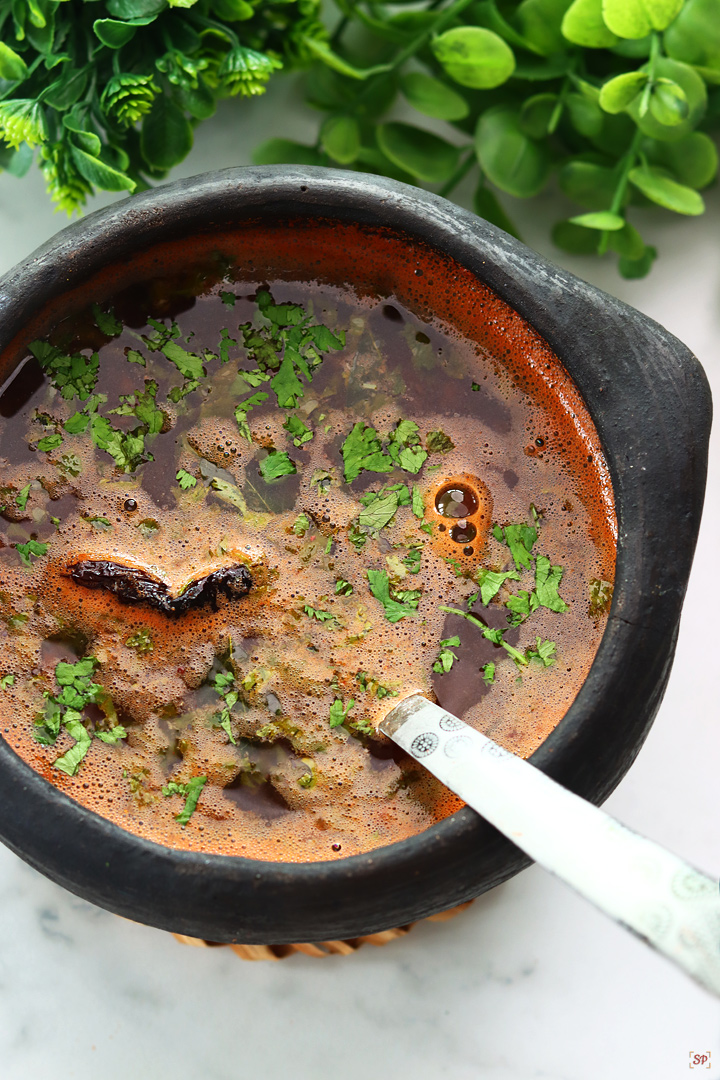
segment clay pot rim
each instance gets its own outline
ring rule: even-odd
[[[495,227],[439,197],[384,178],[313,167],[277,166],[226,170],[184,180],[131,197],[66,228],[0,281],[0,349],[5,349],[39,306],[89,277],[109,260],[116,261],[139,247],[188,233],[240,224],[243,218],[309,215],[384,226],[438,248],[469,269],[515,309],[548,341],[575,381],[596,424],[611,471],[620,529],[615,594],[606,632],[585,683],[562,721],[531,758],[533,763],[591,801],[600,803],[620,780],[638,752],[659,704],[668,675],[702,508],[711,399],[702,369],[687,348],[652,320],[552,264]],[[32,770],[0,740],[0,838],[21,857],[76,894],[127,917],[194,937],[250,943],[355,937],[405,923],[465,901],[516,873],[528,860],[467,808],[412,838],[360,855],[319,863],[279,863],[169,849],[133,835],[73,802]]]

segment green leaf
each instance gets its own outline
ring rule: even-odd
[[[686,0],[672,24],[665,31],[663,41],[665,51],[669,57],[690,64],[717,68],[720,61],[720,23],[717,0]]]
[[[501,85],[507,81],[515,70],[515,57],[509,45],[493,31],[480,27],[464,26],[449,30],[432,40],[431,47],[435,56],[449,76],[461,85],[476,89],[490,89]]]
[[[532,139],[543,139],[548,135],[550,123],[555,113],[559,98],[556,94],[542,93],[528,98],[523,104],[520,111],[518,123],[521,131]]]
[[[412,489],[412,511],[415,517],[416,517],[420,520],[424,520],[424,501],[419,488],[415,484]]]
[[[690,112],[686,94],[680,86],[671,80],[659,79],[654,85],[651,92],[649,105],[651,113],[659,123],[669,126],[674,126],[685,120]]]
[[[609,48],[616,44],[619,39],[608,27],[603,18],[603,7],[602,0],[574,0],[564,16],[561,27],[563,36],[574,44],[589,48]]]
[[[304,396],[304,387],[296,375],[290,349],[287,349],[279,369],[270,384],[277,396],[278,404],[284,408],[295,408],[300,397]]]
[[[645,196],[655,203],[677,213],[696,217],[704,212],[705,206],[703,199],[694,189],[678,183],[664,174],[661,170],[654,167],[636,167],[629,172],[629,179]]]
[[[189,821],[197,806],[203,788],[207,780],[207,776],[194,776],[184,787],[184,793],[186,797],[185,804],[182,811],[176,816],[176,820],[184,827]]]
[[[107,19],[96,19],[93,24],[94,33],[103,44],[112,49],[120,49],[134,37],[137,27],[129,22]]]
[[[609,113],[614,114],[621,112],[626,109],[643,89],[648,82],[648,73],[641,71],[633,71],[616,76],[604,84],[600,92],[599,103],[602,109]]]
[[[516,570],[512,570],[504,572],[496,572],[482,567],[477,573],[475,579],[480,586],[480,594],[482,603],[487,606],[497,594],[506,580],[520,580],[520,575]]]
[[[645,250],[645,245],[638,231],[631,224],[626,223],[622,230],[610,233],[608,237],[608,246],[626,258],[632,260],[642,258]]]
[[[532,526],[522,523],[508,525],[503,529],[497,528],[496,538],[505,543],[509,548],[517,570],[528,569],[532,564],[531,552],[538,535],[537,530]]]
[[[26,508],[32,484],[31,481],[19,491],[15,497],[15,501],[16,505],[21,512],[24,512]]]
[[[39,557],[45,555],[48,549],[48,544],[36,541],[31,539],[25,544],[16,543],[16,549],[20,555],[22,563],[28,567],[32,566],[32,562],[31,557]]]
[[[349,712],[353,709],[355,703],[354,699],[350,698],[345,706],[340,698],[336,698],[331,705],[329,713],[329,727],[334,728],[340,726],[347,717]]]
[[[118,336],[122,331],[123,327],[121,322],[115,316],[112,307],[109,312],[104,312],[97,303],[93,303],[91,308],[96,325],[105,336],[109,338]]]
[[[110,14],[120,19],[127,19],[142,18],[157,15],[167,7],[167,0],[106,0],[106,6]]]
[[[143,157],[151,167],[160,171],[166,171],[182,161],[192,148],[193,136],[190,125],[181,109],[166,94],[161,94],[156,97],[150,112],[143,117],[140,144]]]
[[[641,258],[633,260],[621,257],[618,263],[618,268],[622,277],[630,280],[644,278],[649,273],[654,261],[657,256],[657,250],[651,246],[647,246],[643,255]]]
[[[350,164],[356,159],[361,145],[361,135],[359,125],[355,117],[348,115],[329,116],[320,129],[320,142],[326,153],[335,161],[341,164]]]
[[[605,211],[598,211],[575,216],[569,219],[570,223],[587,229],[607,231],[615,231],[623,229],[625,222],[624,218],[616,214]]]
[[[321,155],[315,147],[280,138],[272,138],[260,144],[252,153],[252,162],[256,165],[291,164],[314,165],[321,165],[323,160]]]
[[[0,79],[14,82],[18,81],[22,81],[27,77],[28,69],[24,59],[9,46],[4,42],[0,41]]]
[[[306,426],[302,419],[294,415],[290,415],[283,425],[283,428],[288,431],[292,438],[295,446],[298,447],[311,440],[314,436],[314,432]]]
[[[396,622],[405,617],[416,615],[419,601],[421,594],[419,590],[407,590],[398,594],[399,600],[391,596],[388,574],[384,571],[380,571],[369,569],[367,573],[371,593],[383,606],[386,619],[392,623]]]
[[[596,102],[588,99],[583,93],[568,93],[565,98],[565,104],[572,124],[576,131],[587,138],[592,139],[600,133],[603,125],[603,112]]]
[[[469,113],[470,107],[464,98],[453,89],[435,77],[419,72],[410,72],[400,77],[400,87],[408,102],[416,109],[425,115],[449,121],[464,119]]]
[[[106,164],[97,157],[91,155],[71,144],[70,151],[74,163],[79,173],[90,183],[104,190],[111,191],[134,191],[136,187],[136,182],[126,175]]]
[[[655,142],[646,148],[647,155],[653,163],[664,166],[670,170],[678,181],[696,189],[701,189],[709,185],[718,173],[718,150],[713,140],[704,132],[692,132],[680,140],[672,142]]]
[[[603,18],[609,29],[621,38],[636,39],[643,38],[653,31],[664,30],[676,17],[683,5],[683,0],[603,0],[602,5]]]
[[[540,605],[558,613],[563,613],[568,610],[568,606],[557,593],[564,571],[562,566],[553,566],[545,555],[537,555],[535,570],[536,574],[535,587],[535,594]]]
[[[521,131],[517,111],[510,106],[495,106],[485,111],[479,120],[475,140],[476,152],[481,167],[493,184],[509,194],[523,198],[538,194],[544,187],[549,175],[549,162],[546,146],[532,140]]]
[[[91,745],[91,737],[84,725],[79,719],[65,719],[63,723],[70,736],[76,740],[74,746],[54,762],[54,767],[70,776],[75,776]]]
[[[278,479],[283,476],[297,473],[297,469],[294,463],[289,457],[288,453],[284,451],[273,451],[260,461],[259,465],[261,474],[266,481]]]
[[[571,161],[560,170],[558,180],[561,190],[570,198],[589,210],[607,210],[612,202],[618,181],[617,170],[580,160]]]
[[[562,21],[571,0],[524,0],[519,5],[515,14],[515,20],[528,43],[544,56],[552,56],[563,51],[565,46],[561,30]]]
[[[376,472],[391,472],[393,468],[393,461],[391,457],[383,453],[381,444],[377,433],[374,428],[370,427],[359,421],[355,425],[344,441],[341,450],[344,462],[344,478],[346,483],[350,483],[364,470]]]
[[[394,491],[389,491],[375,496],[371,502],[359,513],[358,522],[361,527],[378,531],[390,523],[398,508],[398,493]]]
[[[456,170],[461,150],[435,134],[407,124],[396,122],[391,122],[378,126],[377,139],[379,147],[389,160],[413,176],[429,183],[441,183],[449,178]]]
[[[661,123],[649,108],[645,115],[640,116],[640,100],[636,99],[628,108],[628,112],[643,133],[655,139],[666,141],[675,141],[689,134],[698,124],[704,115],[707,105],[707,93],[704,81],[690,66],[665,57],[659,57],[655,62],[655,78],[670,80],[678,85],[686,95],[689,110],[686,118],[679,123],[668,125]],[[641,70],[649,73],[650,65],[646,63]]]
[[[127,732],[123,725],[117,724],[109,731],[96,731],[94,735],[106,744],[114,745],[127,737]]]
[[[195,487],[197,483],[197,479],[191,474],[184,469],[180,469],[176,474],[176,479],[178,480],[180,488],[183,490],[187,490]]]
[[[54,433],[43,438],[38,441],[37,446],[38,450],[45,452],[58,448],[62,444],[63,440],[62,434]]]
[[[162,345],[160,350],[170,362],[174,364],[185,379],[198,380],[205,376],[205,371],[201,357],[188,351],[180,346],[175,341],[169,340]]]
[[[523,240],[516,227],[499,202],[494,192],[485,186],[482,180],[473,197],[473,209],[476,214],[518,239]]]

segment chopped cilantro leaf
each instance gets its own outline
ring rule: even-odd
[[[270,384],[276,394],[279,407],[286,408],[295,408],[300,397],[304,396],[304,388],[296,374],[290,351],[286,350],[285,355],[276,374]]]
[[[96,325],[105,336],[110,338],[118,336],[123,331],[122,323],[115,317],[114,310],[111,308],[109,312],[103,312],[97,303],[93,303],[91,308]]]
[[[596,578],[592,578],[589,584],[590,595],[589,610],[590,616],[594,618],[601,614],[609,611],[613,594],[613,586],[611,582]]]
[[[78,434],[84,432],[87,428],[90,422],[90,417],[84,412],[74,412],[63,425],[64,429],[70,434]]]
[[[495,662],[487,662],[482,669],[483,674],[481,678],[488,684],[494,683],[495,673]]]
[[[354,426],[343,443],[341,450],[344,462],[344,476],[347,483],[357,478],[363,470],[378,472],[391,472],[393,467],[393,459],[382,452],[381,444],[377,433],[374,428],[367,426],[360,420]]]
[[[424,501],[421,493],[419,489],[416,485],[413,485],[412,492],[412,511],[415,516],[416,517],[421,520],[424,518]]]
[[[495,539],[499,542],[504,542],[504,536],[502,528],[496,523],[492,528],[492,533]]]
[[[418,526],[419,530],[424,532],[428,535],[432,535],[432,531],[433,527],[431,522],[426,522]]]
[[[127,738],[127,732],[123,725],[117,724],[108,731],[96,731],[95,734],[100,740],[108,744],[116,744],[121,740]]]
[[[68,718],[68,714],[66,713],[63,723],[69,735],[76,740],[74,745],[64,754],[55,760],[54,767],[70,776],[76,775],[80,765],[89,750],[92,741],[91,736],[79,718]]]
[[[180,488],[183,490],[187,490],[196,486],[197,480],[192,474],[181,468],[176,474],[176,478],[179,483]]]
[[[487,606],[497,594],[506,580],[519,580],[520,576],[518,572],[513,570],[505,572],[498,572],[482,568],[477,573],[475,578],[480,587],[480,595],[483,604]]]
[[[440,641],[441,648],[437,659],[433,665],[433,671],[440,674],[447,673],[452,667],[454,663],[458,658],[456,654],[451,650],[461,646],[460,637],[454,636]]]
[[[345,706],[340,698],[336,698],[331,705],[329,715],[329,725],[332,729],[343,724],[347,717],[349,712],[354,708],[355,702],[354,698],[349,699]]]
[[[387,491],[372,496],[363,510],[359,513],[358,522],[362,528],[378,531],[390,523],[398,508],[398,491]]]
[[[531,647],[526,650],[526,655],[529,660],[536,660],[542,663],[545,668],[553,665],[556,661],[555,655],[557,647],[555,642],[547,640],[542,641],[539,635],[536,639],[536,645],[534,649]]]
[[[146,359],[139,351],[128,348],[125,354],[127,360],[131,363],[135,363],[145,367],[146,365]]]
[[[29,345],[30,352],[34,355],[50,378],[55,388],[59,390],[64,399],[71,400],[76,396],[82,401],[86,400],[92,392],[97,380],[99,365],[99,357],[97,351],[88,358],[81,354],[67,355],[58,348],[46,342],[36,340]]]
[[[176,816],[176,820],[184,827],[189,821],[197,806],[203,788],[207,780],[207,776],[195,776],[186,784],[181,784],[170,782],[162,788],[163,795],[168,796],[175,794],[184,796],[186,800],[182,811]]]
[[[311,524],[310,520],[305,513],[301,513],[296,519],[292,527],[292,532],[298,536],[303,537],[310,528]]]
[[[167,359],[171,361],[186,379],[198,380],[206,374],[201,357],[184,349],[174,341],[167,341],[160,349]]]
[[[383,605],[385,616],[390,622],[394,623],[407,616],[413,616],[417,613],[417,609],[421,595],[421,590],[396,591],[396,599],[391,595],[389,579],[387,572],[369,569],[367,574],[370,585],[370,592]]]
[[[449,453],[455,446],[450,437],[440,430],[428,432],[426,439],[426,447],[429,453]]]
[[[227,306],[232,308],[235,304],[237,298],[235,294],[228,291],[221,291],[219,295],[220,295],[221,301]]]
[[[459,609],[445,606],[440,606],[441,611],[458,615],[462,617],[478,627],[485,638],[495,645],[503,647],[518,666],[524,666],[528,663],[525,655],[504,641],[503,635],[509,627],[504,629],[489,627],[473,614]]]
[[[345,596],[350,596],[354,591],[351,583],[344,579],[341,578],[336,581],[335,588],[335,594]]]
[[[293,440],[295,446],[298,447],[314,438],[314,432],[306,426],[304,422],[298,417],[293,415],[288,417],[286,421],[283,425],[284,429],[288,431]]]
[[[552,566],[547,556],[539,555],[536,560],[536,576],[535,591],[539,605],[559,613],[563,613],[568,610],[568,606],[558,594],[558,588],[564,572],[562,566]]]
[[[319,609],[315,609],[309,605],[304,605],[303,608],[304,613],[310,618],[322,622],[327,622],[334,619],[334,615],[330,611]]]
[[[23,489],[16,494],[15,501],[18,508],[21,512],[24,512],[26,508],[32,484],[30,481]]]
[[[533,590],[532,594],[526,590],[520,590],[519,593],[509,596],[506,602],[505,606],[513,613],[513,617],[510,621],[512,626],[518,626],[534,612],[540,605],[536,594]]]
[[[15,675],[11,673],[5,675],[0,678],[0,688],[4,690],[13,685],[15,681]]]
[[[16,544],[16,549],[20,555],[23,564],[30,567],[32,565],[31,556],[37,557],[45,555],[48,549],[48,544],[36,541],[31,539],[26,544]]]
[[[272,451],[264,458],[259,463],[260,471],[263,477],[266,481],[270,481],[281,478],[283,476],[297,473],[297,467],[285,451]]]
[[[48,452],[59,447],[63,441],[63,436],[59,433],[54,433],[40,439],[37,444],[37,449],[44,452]]]
[[[421,568],[421,561],[422,549],[419,547],[411,547],[405,557],[401,560],[403,565],[412,573],[415,574],[419,573]]]
[[[506,526],[501,532],[500,540],[504,537],[504,541],[510,549],[517,570],[530,568],[532,563],[531,551],[538,534],[536,529],[523,523]],[[493,533],[498,539],[498,535],[495,531],[496,525],[493,529]]]
[[[474,391],[480,391],[481,387],[477,382],[473,381],[471,384],[471,390]]]
[[[257,392],[246,399],[237,406],[235,410],[235,416],[241,435],[249,441],[253,440],[247,420],[247,414],[251,409],[267,400],[269,396],[266,392]]]

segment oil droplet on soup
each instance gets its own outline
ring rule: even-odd
[[[520,317],[453,261],[388,233],[335,223],[260,228],[156,246],[47,307],[2,361],[10,376],[0,397],[0,598],[0,732],[24,761],[71,798],[140,836],[178,848],[290,861],[343,858],[416,834],[459,808],[459,801],[375,729],[403,694],[421,691],[521,756],[529,756],[561,720],[583,683],[602,636],[612,595],[616,534],[611,486],[596,431],[576,388],[551,350]]]

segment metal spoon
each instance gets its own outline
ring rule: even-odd
[[[380,729],[541,866],[561,879],[601,910],[678,965],[706,989],[720,998],[720,893],[718,883],[657,844],[637,834],[424,697],[415,694],[396,705],[379,725]]]

